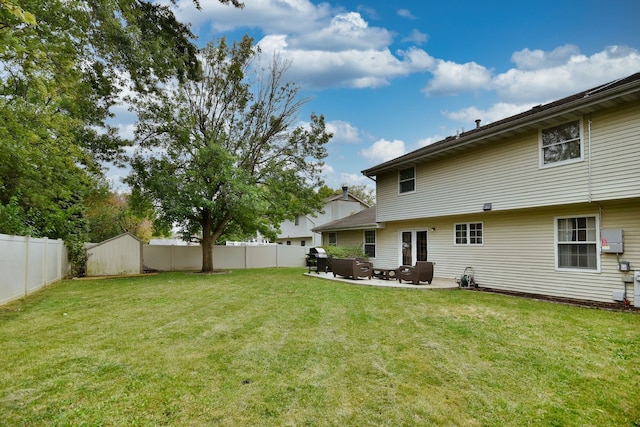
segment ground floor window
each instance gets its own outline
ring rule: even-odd
[[[329,233],[328,234],[328,245],[331,246],[337,246],[337,233],[335,232],[331,232]]]
[[[364,230],[364,245],[363,249],[367,257],[371,258],[375,258],[376,254],[376,230]]]
[[[556,248],[557,268],[564,269],[598,270],[598,261],[597,220],[596,216],[586,216],[582,217],[568,217],[556,219]]]
[[[477,223],[467,223],[455,224],[455,245],[483,245],[483,225],[482,221]]]

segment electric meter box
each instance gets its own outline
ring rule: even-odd
[[[613,253],[620,254],[624,252],[623,237],[624,233],[622,229],[602,229],[601,232],[601,253]]]

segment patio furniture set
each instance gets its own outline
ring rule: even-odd
[[[335,278],[338,275],[355,279],[362,277],[366,277],[370,279],[374,277],[385,280],[398,280],[401,284],[403,280],[415,284],[422,282],[431,283],[433,279],[433,262],[419,261],[413,266],[403,265],[395,269],[378,268],[374,267],[372,263],[360,258],[333,258],[331,261],[331,270]]]

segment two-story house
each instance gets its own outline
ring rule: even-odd
[[[487,125],[477,127],[363,171],[364,175],[376,180],[377,210],[376,265],[384,269],[425,259],[434,262],[436,278],[459,278],[466,267],[472,267],[478,285],[501,290],[605,302],[624,300],[640,307],[640,286],[633,283],[633,269],[640,269],[640,72]]]
[[[371,206],[349,192],[346,186],[342,188],[342,194],[327,197],[322,211],[314,213],[313,215],[300,215],[296,217],[294,221],[285,221],[280,226],[280,232],[277,237],[277,243],[298,246],[318,246],[322,245],[321,234],[311,230],[315,228],[335,220],[349,216]]]

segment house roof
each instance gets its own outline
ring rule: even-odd
[[[345,200],[344,199],[344,194],[340,193],[335,195],[329,196],[325,199],[325,204],[335,201]],[[358,202],[363,205],[367,207],[370,207],[370,205],[351,193],[349,192],[346,194],[348,195],[348,199]]]
[[[340,231],[345,230],[355,230],[367,228],[377,228],[378,224],[376,222],[376,207],[373,206],[356,213],[314,228],[311,230],[314,232]]]
[[[92,249],[99,246],[106,244],[112,241],[120,239],[126,236],[128,236],[136,240],[140,243],[142,244],[144,242],[136,236],[129,232],[125,232],[123,233],[98,243],[86,243],[84,244],[84,248],[85,250]]]
[[[391,171],[451,155],[469,148],[478,146],[534,130],[538,130],[542,126],[559,124],[572,118],[579,114],[588,114],[604,107],[611,107],[624,103],[640,100],[640,72],[575,94],[544,105],[538,105],[527,111],[474,129],[442,140],[399,157],[362,171],[364,175],[370,177]]]

